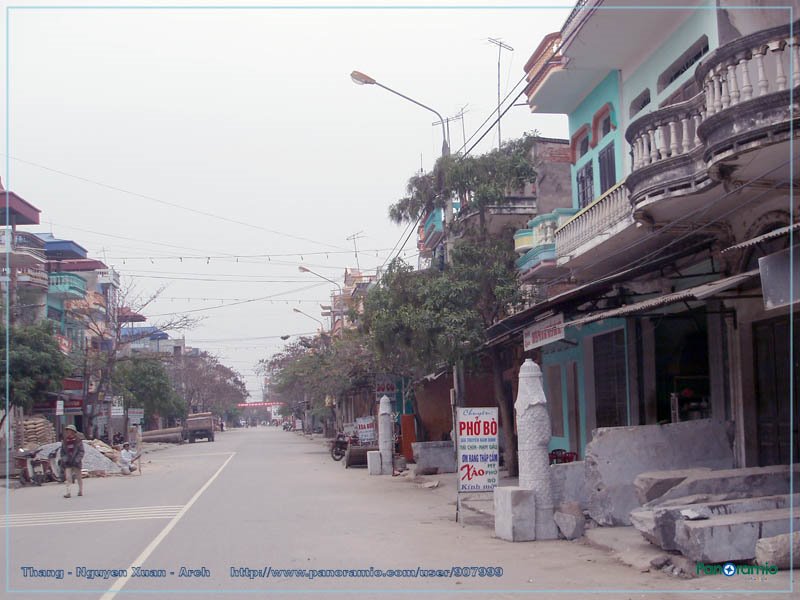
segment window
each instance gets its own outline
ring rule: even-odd
[[[579,157],[584,156],[588,152],[589,148],[589,136],[587,135],[580,140],[579,145]]]
[[[650,91],[649,87],[642,92],[632,101],[630,105],[630,109],[629,113],[631,118],[633,117],[646,107],[651,101]]]
[[[598,156],[600,175],[600,194],[602,195],[616,183],[615,162],[614,144],[613,141],[600,151]]]
[[[578,170],[576,178],[577,182],[577,192],[579,208],[583,208],[589,204],[592,200],[594,195],[593,172],[592,162],[590,161],[579,170]]]
[[[603,118],[601,125],[601,138],[608,134],[611,130],[611,119],[610,114]]]
[[[698,40],[658,77],[658,92],[660,93],[698,62],[709,50],[708,38],[704,35]]]

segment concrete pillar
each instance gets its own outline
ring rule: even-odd
[[[519,457],[519,488],[534,490],[536,519],[535,528],[537,540],[558,539],[558,534],[555,522],[548,449],[551,436],[551,424],[547,406],[547,402],[542,383],[542,375],[540,367],[531,359],[527,359],[520,369],[518,395],[515,403]]]
[[[389,397],[385,395],[381,397],[379,407],[379,420],[378,425],[379,447],[381,458],[381,474],[386,475],[393,475],[393,429],[391,405],[391,401]]]

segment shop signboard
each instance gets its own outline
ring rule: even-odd
[[[111,417],[120,417],[124,416],[123,396],[113,396],[111,399]]]
[[[376,442],[377,440],[374,415],[367,417],[361,417],[356,419],[356,428],[358,439],[361,444]]]
[[[64,414],[64,400],[60,399],[56,401],[56,413],[55,411],[56,416],[63,416]]]
[[[796,245],[782,251],[763,257],[759,258],[759,268],[765,309],[770,310],[795,304],[800,300],[800,271],[798,265],[800,265],[800,246]]]
[[[129,408],[128,413],[129,423],[144,423],[144,408]]]
[[[494,407],[457,407],[457,448],[458,492],[492,492],[497,485],[499,465],[498,424],[498,409]]]
[[[564,338],[564,317],[562,312],[555,315],[535,323],[523,331],[523,338],[524,350],[527,351],[560,340]]]

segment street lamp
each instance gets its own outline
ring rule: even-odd
[[[320,324],[320,328],[323,333],[324,331],[324,325],[322,321],[312,316],[297,308],[293,308],[293,312],[295,312],[303,315],[316,321]]]
[[[338,288],[339,292],[340,302],[344,302],[344,296],[342,286],[335,281],[324,276],[318,273],[313,271],[302,265],[298,266],[299,272],[310,273],[333,284]],[[334,317],[335,316],[331,315],[331,331],[334,327]]]
[[[358,85],[376,85],[421,107],[435,114],[441,123],[442,127],[443,142],[442,147],[442,156],[449,156],[449,147],[447,141],[445,126],[445,120],[439,112],[428,106],[393,89],[378,82],[373,78],[365,74],[358,71],[352,71],[350,75],[352,81]]]

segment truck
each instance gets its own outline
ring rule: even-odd
[[[191,414],[187,417],[184,430],[185,436],[190,443],[194,443],[197,438],[205,438],[210,442],[214,442],[215,417],[209,412]]]

